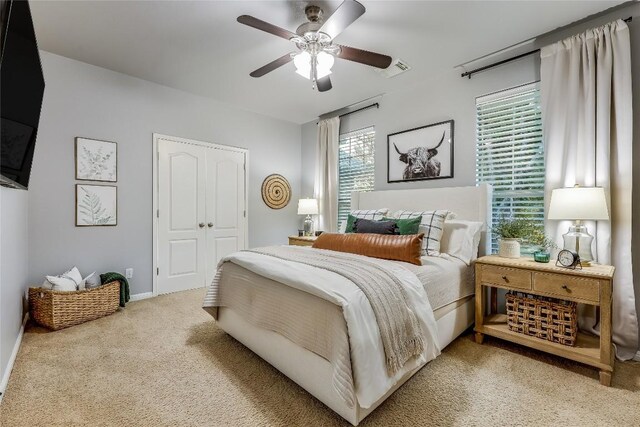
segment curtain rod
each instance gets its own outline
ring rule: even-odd
[[[353,111],[348,112],[337,116],[340,118],[355,113],[374,107],[379,108],[379,103],[377,102],[370,105],[357,109]],[[316,122],[317,125],[320,122]]]
[[[471,80],[472,75],[510,62],[515,61],[524,57],[534,54],[539,53],[541,49],[536,49],[534,50],[520,54],[516,56],[506,59],[475,69],[462,73],[461,76],[462,78],[467,77]],[[633,17],[629,17],[627,18],[622,20],[627,23],[632,21]]]

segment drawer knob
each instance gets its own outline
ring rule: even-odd
[[[562,285],[562,289],[569,291],[569,287],[565,284],[566,285]]]
[[[509,283],[509,280],[507,276],[505,275],[503,275],[502,278],[505,282]]]

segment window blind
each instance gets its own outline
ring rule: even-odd
[[[476,183],[485,182],[493,185],[492,217],[492,227],[502,218],[528,218],[544,226],[544,181],[545,175],[539,83],[534,83],[476,98],[477,124]],[[493,252],[497,252],[497,238],[493,235],[492,248]]]
[[[351,191],[371,191],[374,189],[375,139],[375,131],[373,126],[363,129],[339,135],[339,167],[338,216],[338,226],[346,219],[350,211]]]

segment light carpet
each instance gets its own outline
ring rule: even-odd
[[[332,426],[349,425],[321,403],[217,327],[213,319],[200,308],[205,291],[195,290],[129,303],[125,309],[111,316],[57,332],[48,332],[31,325],[27,330],[0,411],[0,426]],[[611,389],[598,384],[597,370],[486,337],[485,345],[476,345],[468,334],[456,340],[435,360],[426,366],[360,424],[364,426],[476,426],[527,425],[623,426],[640,425],[640,363],[617,363]]]

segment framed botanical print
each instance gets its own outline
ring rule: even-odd
[[[81,180],[96,181],[117,182],[117,143],[86,138],[76,137],[75,145],[76,179]]]
[[[76,184],[76,226],[113,226],[117,225],[117,187],[109,185],[96,185]]]
[[[449,120],[388,135],[388,183],[427,180],[449,178],[453,178],[454,156],[454,120]]]

